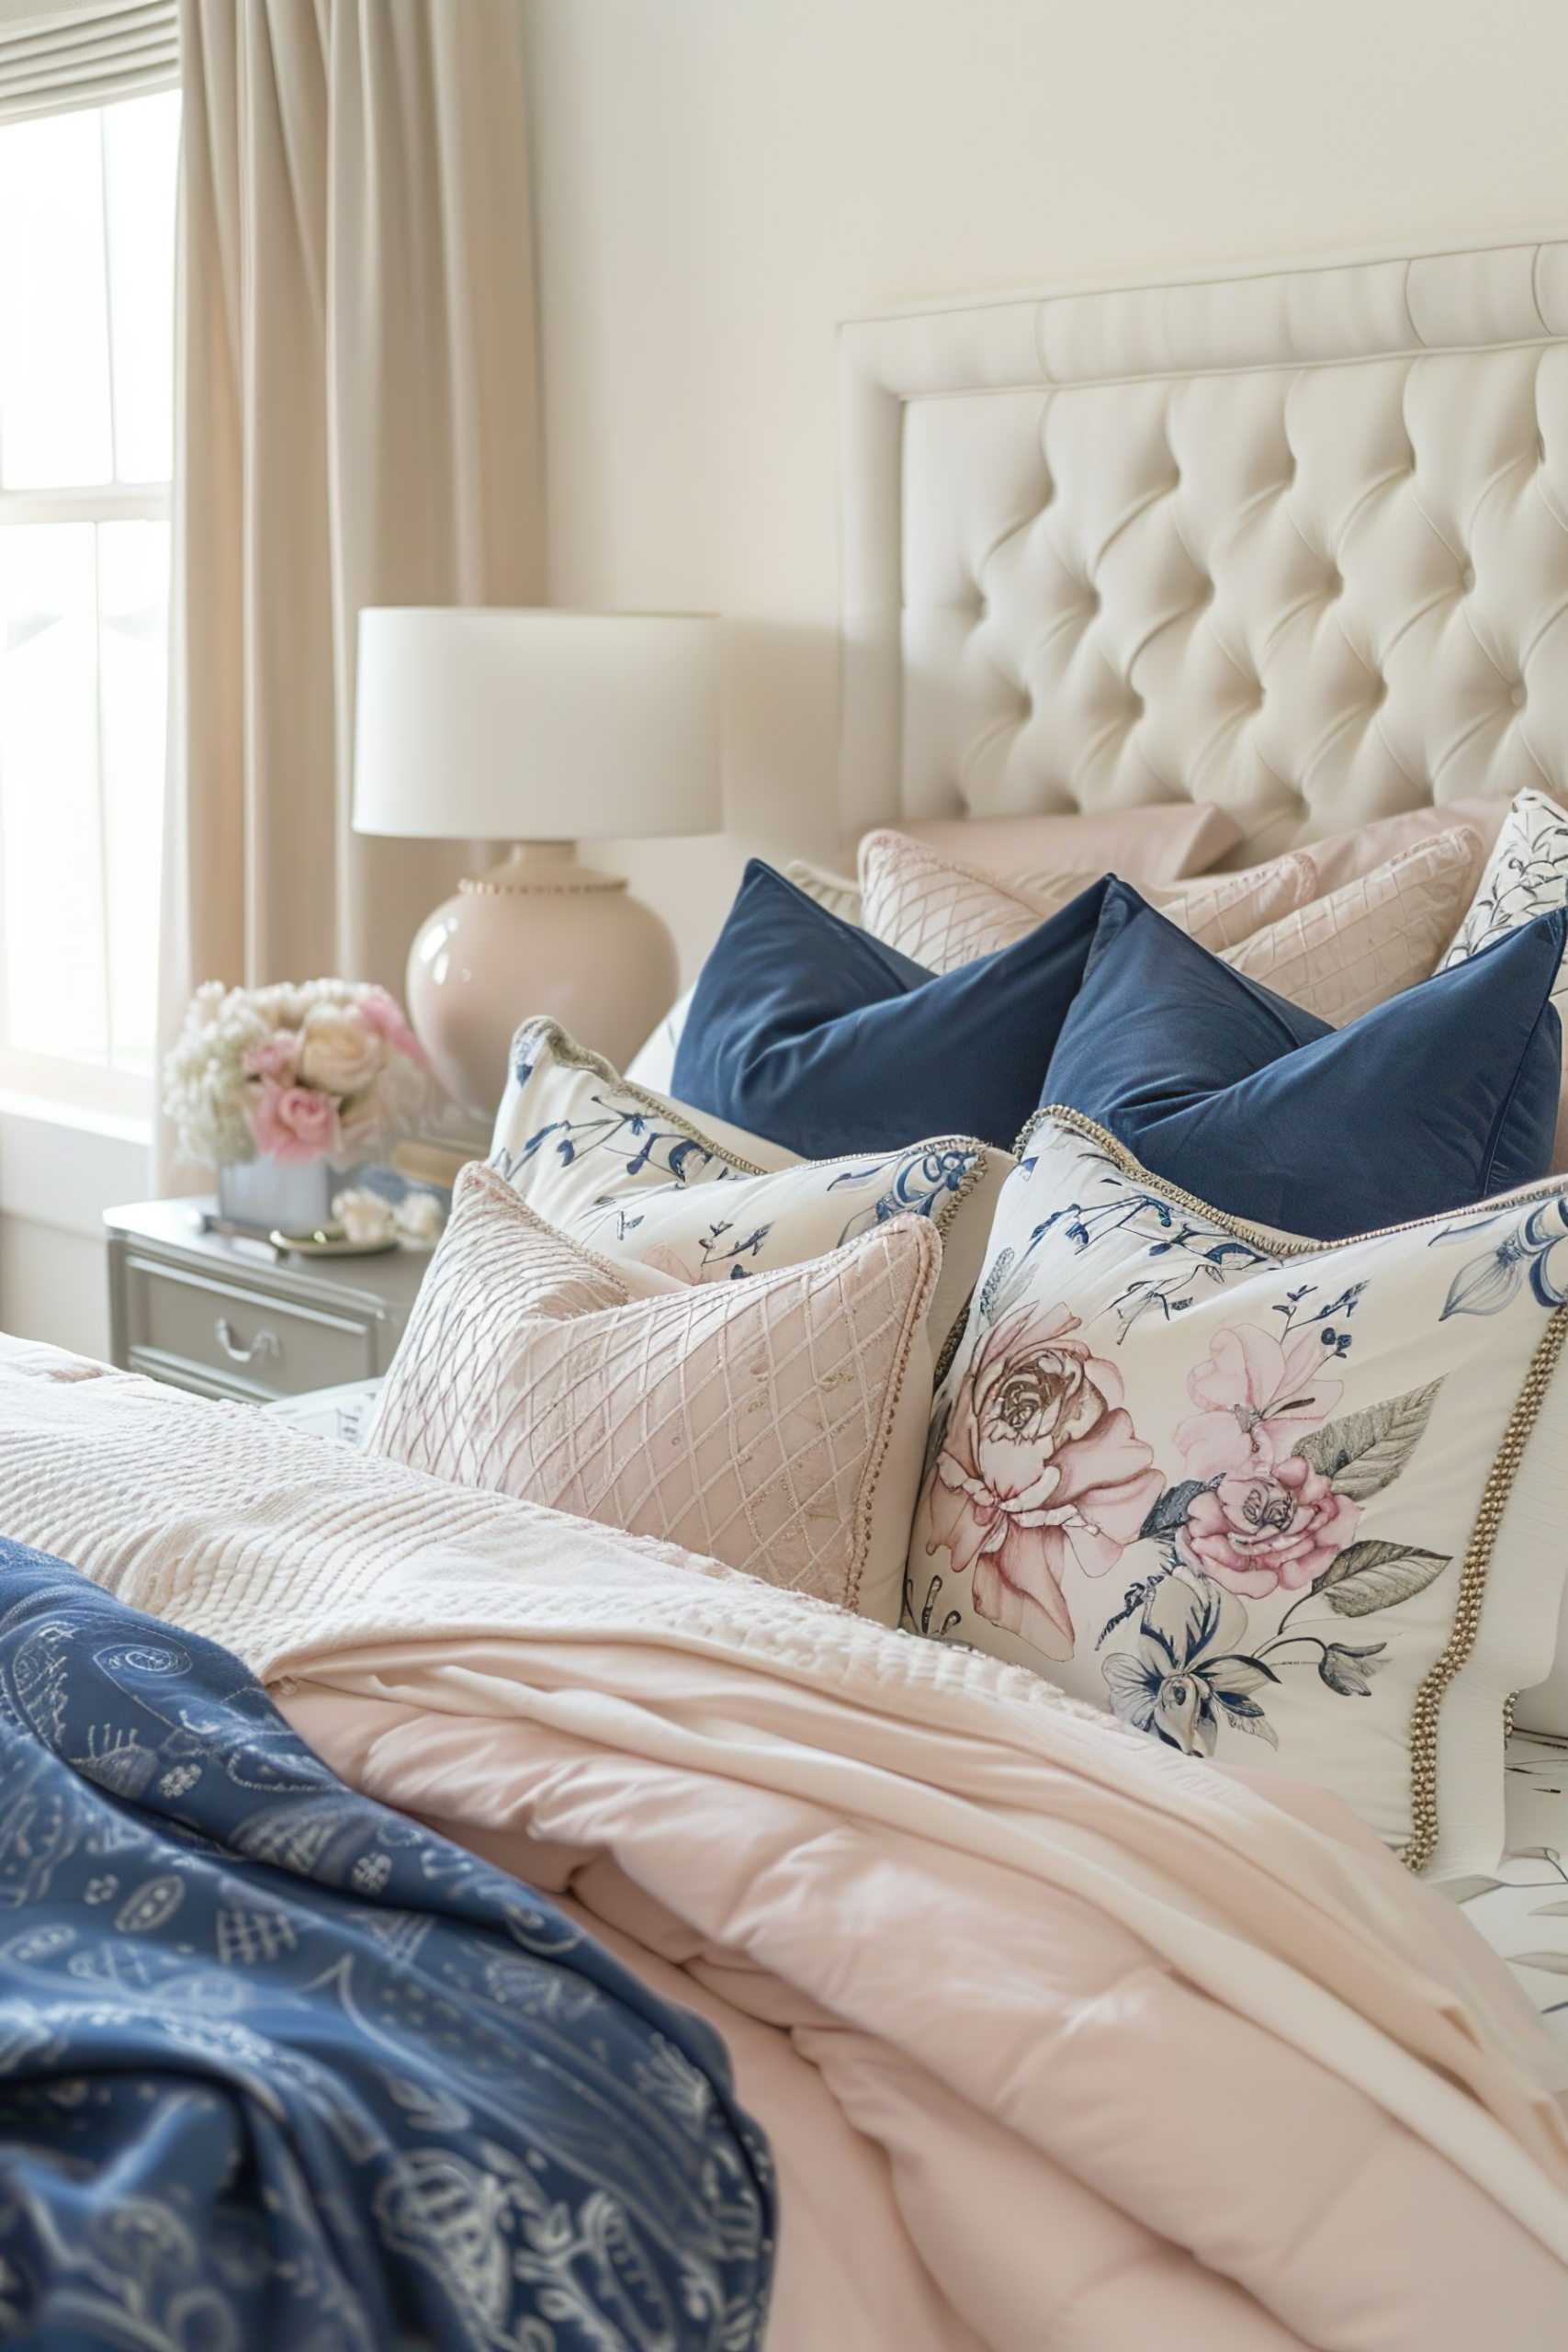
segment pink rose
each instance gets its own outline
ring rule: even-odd
[[[1263,1599],[1280,1588],[1293,1592],[1310,1584],[1353,1539],[1359,1516],[1359,1505],[1334,1491],[1329,1477],[1294,1454],[1258,1469],[1225,1473],[1215,1488],[1194,1496],[1177,1544],[1187,1562],[1238,1594]]]
[[[247,1074],[269,1080],[281,1087],[292,1085],[298,1077],[301,1039],[297,1032],[281,1028],[246,1051],[243,1058],[243,1069]]]
[[[247,1114],[259,1148],[283,1163],[306,1163],[322,1156],[334,1157],[342,1146],[337,1107],[332,1097],[302,1085],[283,1086],[265,1079],[258,1097],[247,1105]]]
[[[1075,1634],[1060,1578],[1069,1555],[1089,1576],[1105,1575],[1137,1534],[1164,1482],[1123,1408],[1120,1375],[1072,1335],[1081,1327],[1065,1307],[1021,1306],[1002,1319],[981,1344],[961,1384],[927,1492],[931,1552],[944,1544],[954,1574],[974,1568],[973,1605],[983,1617],[1025,1636],[1050,1657],[1072,1656]]]
[[[1201,1412],[1178,1425],[1175,1434],[1189,1476],[1203,1481],[1225,1472],[1264,1467],[1292,1454],[1301,1437],[1320,1425],[1341,1398],[1342,1383],[1320,1376],[1325,1350],[1314,1332],[1300,1333],[1282,1343],[1269,1331],[1247,1326],[1216,1333],[1209,1358],[1189,1375],[1188,1390]]]
[[[370,986],[355,1001],[355,1009],[364,1025],[381,1039],[389,1049],[406,1057],[423,1071],[428,1069],[427,1058],[423,1048],[410,1028],[399,1005],[388,991],[378,986]]]

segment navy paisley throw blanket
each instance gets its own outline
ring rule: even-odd
[[[724,2048],[705,2023],[660,2001],[541,1896],[412,1822],[352,1792],[311,1754],[231,1654],[120,1605],[57,1560],[0,1542],[0,2340],[58,2352],[752,2352],[762,2337],[775,2231],[767,2144],[735,2103]]]

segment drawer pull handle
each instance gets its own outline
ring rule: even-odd
[[[220,1317],[215,1323],[215,1335],[226,1355],[234,1363],[248,1363],[259,1358],[282,1356],[281,1345],[275,1334],[264,1328],[259,1329],[247,1346],[237,1339],[227,1317]]]

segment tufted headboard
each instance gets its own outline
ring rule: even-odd
[[[1540,786],[1568,798],[1568,232],[1553,236],[966,302],[856,322],[843,328],[843,651],[840,801],[846,830],[903,819],[1110,809],[1177,798],[1213,800],[1229,811],[1260,854],[1414,805]]]

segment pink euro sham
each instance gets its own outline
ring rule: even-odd
[[[1098,875],[1111,870],[1137,885],[1175,882],[1209,872],[1243,843],[1242,831],[1230,816],[1213,804],[1176,802],[1092,814],[1077,812],[1010,818],[919,820],[899,825],[898,831],[947,854],[964,858],[984,870],[1010,876],[1032,868]]]

